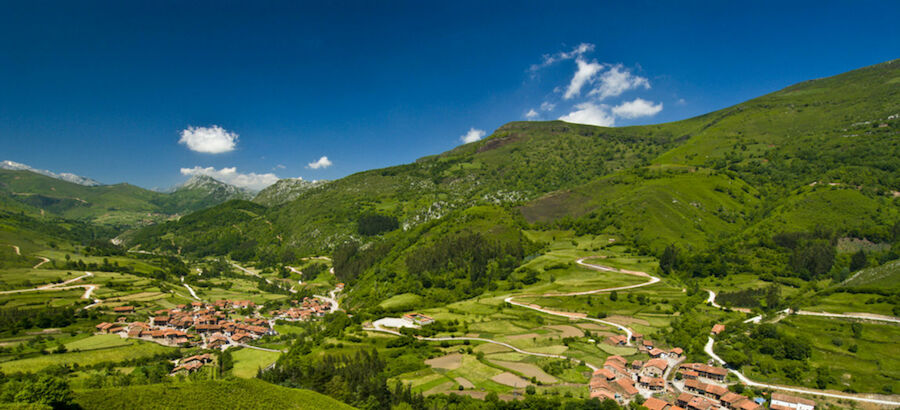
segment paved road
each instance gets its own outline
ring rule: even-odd
[[[577,259],[575,263],[593,270],[610,272],[623,273],[636,276],[646,277],[650,280],[639,284],[577,292],[561,293],[548,293],[536,295],[519,295],[507,297],[505,302],[518,306],[548,314],[573,319],[590,321],[618,328],[626,334],[627,340],[626,344],[631,346],[631,340],[633,331],[626,326],[612,322],[588,317],[584,313],[562,312],[550,310],[534,304],[529,304],[517,302],[513,299],[523,297],[553,297],[576,296],[608,292],[631,289],[650,285],[659,282],[659,278],[648,274],[644,272],[621,270],[605,266],[597,265],[584,262],[586,259],[597,258],[595,257]]]
[[[239,265],[234,262],[230,262],[233,266],[247,274],[258,278],[262,278],[262,276]],[[267,282],[266,283],[270,284],[273,282],[269,279],[265,278],[263,279]]]
[[[331,312],[335,312],[340,310],[340,306],[336,298],[336,295],[339,289],[332,289],[329,294],[330,297],[319,295],[313,295],[314,297],[322,299],[330,303],[331,305]]]
[[[566,356],[554,354],[533,352],[526,351],[509,344],[489,339],[472,337],[418,337],[416,339],[428,341],[457,341],[462,340],[477,341],[494,344],[506,347],[522,354],[541,357],[557,358],[567,360],[577,360]],[[362,330],[381,332],[400,336],[404,336],[399,332],[382,328],[375,327],[373,328],[365,328]],[[589,363],[584,363],[593,371],[597,370],[600,368]]]
[[[714,352],[714,339],[708,336],[708,340],[703,351],[718,363],[727,368],[729,372],[733,374],[743,383],[750,386],[766,388],[774,390],[816,395],[833,398],[842,399],[894,406],[900,405],[900,401],[896,401],[830,393],[819,390],[801,388],[767,384],[754,381],[745,376],[744,374],[734,369],[728,368],[727,363]],[[900,323],[900,321],[896,318],[877,316],[838,314],[823,312],[817,312],[797,311],[796,314],[805,315],[838,318],[847,318],[871,320],[879,320]],[[722,307],[715,303],[715,292],[708,291],[710,295],[708,301],[712,306],[722,309]],[[744,321],[749,322],[759,323],[761,319],[761,315]],[[788,308],[778,313],[787,314],[791,313]]]
[[[201,300],[194,291],[188,284],[183,284],[183,285],[190,293],[193,298],[199,301]]]

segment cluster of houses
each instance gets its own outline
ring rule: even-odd
[[[642,405],[651,410],[755,410],[763,408],[764,400],[760,398],[754,399],[729,391],[724,383],[729,372],[724,368],[702,363],[682,363],[684,351],[680,348],[663,349],[636,332],[630,340],[637,345],[640,352],[651,356],[647,361],[633,360],[630,364],[623,356],[614,355],[607,358],[602,368],[594,371],[590,381],[590,398],[611,399],[623,405],[629,403],[638,395],[647,398]],[[770,408],[776,410],[813,410],[816,402],[783,394],[772,393]],[[616,346],[626,346],[629,340],[624,335],[616,335],[605,338],[604,342]],[[714,336],[726,330],[724,325],[717,324],[710,330]],[[666,379],[673,370],[679,372],[675,382],[668,383]],[[672,401],[666,401],[662,397],[669,397]]]
[[[236,320],[230,318],[228,313],[234,313],[234,309],[255,308],[255,304],[250,301],[232,301],[222,300],[209,305],[201,302],[194,302],[189,305],[179,305],[175,308],[155,311],[147,322],[135,321],[129,323],[127,315],[119,317],[115,323],[102,323],[95,326],[99,332],[119,335],[125,337],[146,340],[169,346],[198,346],[211,349],[223,348],[248,342],[268,334],[275,334],[268,320],[261,318],[247,318]],[[120,306],[113,309],[116,313],[127,314],[135,312],[133,306]]]
[[[200,369],[204,365],[213,361],[213,355],[206,353],[208,354],[195,355],[175,361],[175,366],[170,375],[173,376],[181,374],[190,374]]]
[[[649,354],[651,358],[645,362],[641,360],[635,360],[630,363],[623,357],[616,355],[608,357],[603,367],[594,372],[590,381],[590,396],[602,399],[609,398],[621,403],[629,402],[638,394],[649,396],[656,393],[662,393],[666,391],[666,385],[665,376],[671,367],[683,358],[683,350],[679,348],[664,350],[657,347],[653,341],[644,338],[639,334],[632,334],[632,340],[638,343],[641,351]],[[613,341],[617,344],[626,344],[625,336],[608,338],[607,342]]]
[[[293,305],[298,305],[285,310],[274,310],[270,312],[270,315],[278,319],[289,321],[307,321],[315,317],[321,317],[330,312],[332,307],[330,303],[324,302],[317,298],[312,298],[306,297],[300,302],[293,300],[291,301]]]

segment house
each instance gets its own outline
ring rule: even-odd
[[[103,322],[95,326],[98,331],[105,333],[110,333],[108,330],[116,325],[112,323]]]
[[[114,313],[123,313],[127,314],[129,313],[133,313],[135,310],[134,306],[118,306],[113,308]]]
[[[651,357],[656,358],[664,358],[668,357],[668,353],[662,350],[657,348],[652,348],[648,353]]]
[[[721,396],[720,401],[722,405],[730,410],[751,410],[758,409],[760,406],[748,398],[742,395],[731,392],[728,392]]]
[[[698,373],[699,377],[703,377],[717,381],[723,381],[728,373],[726,369],[719,367],[712,366],[702,363],[686,363],[681,365],[681,370],[692,370]]]
[[[634,382],[628,378],[623,377],[615,380],[616,385],[620,388],[622,392],[625,397],[630,398],[638,394],[638,390],[634,386]]]
[[[605,339],[605,343],[615,346],[623,346],[627,344],[627,337],[623,335],[613,335],[615,336],[610,336]]]
[[[157,326],[162,326],[167,325],[169,320],[169,316],[156,316],[151,318],[151,321],[152,325]]]
[[[643,361],[636,359],[632,362],[631,367],[631,369],[635,371],[638,371],[643,367],[644,363]]]
[[[678,406],[682,407],[686,407],[689,402],[695,397],[691,394],[686,392],[684,392],[677,396],[675,404]]]
[[[127,335],[132,338],[137,338],[141,337],[142,333],[144,330],[143,328],[136,326],[133,326],[129,327]]]
[[[661,391],[665,390],[665,380],[661,378],[657,377],[640,376],[639,385],[643,388],[653,391]]]
[[[174,375],[180,373],[185,374],[189,374],[195,371],[200,369],[203,365],[203,363],[198,361],[195,361],[175,367],[170,375]]]
[[[650,397],[642,405],[650,410],[666,410],[667,408],[672,406],[671,404],[658,398]]]
[[[427,325],[433,323],[434,319],[430,317],[416,312],[412,312],[404,315],[403,319],[413,324],[420,325]]]
[[[696,396],[691,399],[691,401],[687,403],[687,410],[709,410],[717,408],[712,402],[705,398]]]
[[[682,370],[681,373],[683,378],[687,380],[697,380],[699,376],[699,373],[695,371],[691,370]]]
[[[685,380],[684,386],[687,391],[712,398],[718,400],[729,393],[726,387],[718,385],[703,383],[697,380],[689,380]]]
[[[616,377],[614,373],[608,369],[604,368],[602,368],[593,372],[593,378],[596,378],[601,377],[606,380],[612,380]]]
[[[814,401],[785,394],[777,393],[772,393],[771,397],[770,408],[777,410],[795,409],[800,410],[811,410],[815,409],[816,404]]]
[[[673,358],[680,358],[682,357],[684,352],[683,351],[680,347],[676,347],[671,350],[669,356]]]
[[[608,399],[612,400],[616,400],[616,395],[608,389],[599,389],[597,390],[592,390],[590,394],[590,398],[596,398],[602,400]]]
[[[657,358],[648,360],[642,369],[640,374],[641,376],[658,377],[662,377],[665,372],[668,368],[668,362],[664,359]]]
[[[725,330],[725,326],[722,324],[716,324],[712,327],[711,332],[713,335],[717,335],[719,334]]]

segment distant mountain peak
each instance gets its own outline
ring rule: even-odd
[[[80,176],[75,174],[63,172],[58,174],[48,170],[38,169],[32,167],[28,165],[8,160],[0,161],[0,168],[8,170],[17,170],[28,171],[54,178],[65,181],[85,186],[98,186],[105,185],[97,181],[87,177]]]
[[[322,185],[328,182],[327,180],[319,180],[309,181],[298,178],[285,178],[280,180],[259,192],[254,201],[267,206],[271,206],[289,202],[299,197],[299,195],[308,190]]]
[[[239,187],[226,183],[207,175],[194,175],[185,182],[172,188],[170,192],[189,191],[205,191],[209,193],[218,193],[229,198],[251,198],[255,193],[254,191],[244,188]]]

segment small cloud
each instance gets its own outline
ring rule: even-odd
[[[539,113],[533,109],[531,109],[525,114],[525,118],[529,120],[533,120],[538,118],[539,117]]]
[[[562,98],[567,100],[579,95],[580,95],[581,89],[586,83],[593,82],[593,78],[599,71],[603,69],[603,65],[596,62],[588,62],[580,58],[576,59],[577,69],[570,83]]]
[[[272,168],[272,170],[275,170],[286,169],[286,166],[282,164],[279,164]]]
[[[539,64],[535,64],[530,67],[530,71],[534,72],[560,61],[569,60],[580,56],[593,50],[595,46],[589,43],[581,43],[568,52],[560,52],[553,54],[545,54],[543,57],[543,61]]]
[[[682,106],[686,105],[686,100],[683,98],[681,98],[676,101],[676,105]]]
[[[211,127],[196,127],[190,126],[186,129],[181,131],[181,136],[179,143],[184,144],[191,150],[197,152],[215,154],[229,152],[234,150],[238,139],[238,134],[228,131],[223,128],[213,124]]]
[[[612,66],[598,77],[599,86],[590,91],[589,95],[595,97],[599,102],[610,97],[616,97],[627,91],[641,87],[649,90],[650,84],[646,78],[634,75],[627,70],[626,71],[620,63]]]
[[[610,127],[614,125],[615,121],[614,117],[609,111],[608,106],[604,105],[597,105],[589,102],[576,105],[576,110],[558,118],[564,122]]]
[[[470,143],[478,141],[487,134],[484,130],[482,130],[473,128],[469,128],[471,129],[464,135],[459,138],[464,143]]]
[[[182,175],[194,176],[199,175],[206,175],[222,182],[242,188],[258,191],[277,182],[279,178],[273,173],[258,174],[254,173],[241,173],[237,172],[236,167],[228,167],[217,170],[213,167],[204,167],[196,166],[192,168],[181,168],[180,171]]]
[[[623,103],[612,108],[612,111],[615,116],[632,119],[635,118],[648,116],[652,116],[660,112],[664,108],[662,103],[657,104],[640,98],[638,98],[632,101]]]
[[[552,111],[556,108],[556,104],[545,101],[541,104],[540,109],[544,111]]]
[[[328,156],[323,156],[314,162],[312,162],[308,164],[308,168],[313,169],[322,169],[330,167],[333,163],[326,157]]]

